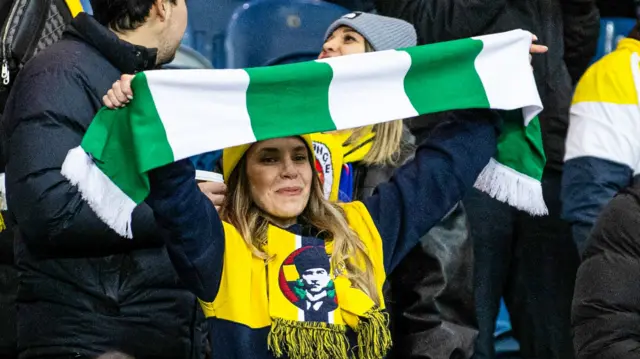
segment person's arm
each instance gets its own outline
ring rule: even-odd
[[[583,261],[578,269],[572,306],[572,323],[574,335],[574,344],[577,359],[640,359],[640,261],[640,193],[636,184],[627,194],[625,190],[610,202],[601,215],[594,229],[584,256]]]
[[[101,221],[84,200],[76,187],[72,186],[60,173],[61,166],[69,150],[79,145],[90,122],[100,105],[99,99],[93,98],[80,73],[67,69],[54,68],[21,78],[15,85],[3,119],[3,127],[7,141],[6,151],[8,160],[6,170],[8,205],[23,235],[24,240],[34,254],[53,256],[99,256],[128,251],[139,247],[160,246],[164,243],[158,236],[153,214],[148,206],[140,205],[133,211],[133,241],[122,238]]]
[[[565,162],[563,168],[561,196],[562,200],[562,213],[563,219],[569,222],[572,227],[573,238],[581,253],[585,245],[591,229],[604,206],[615,196],[618,191],[631,183],[633,174],[631,168],[623,164],[600,158],[586,156],[572,159]]]
[[[463,197],[467,190],[471,188],[481,171],[487,164],[496,151],[498,129],[501,119],[498,112],[489,110],[467,110],[463,111],[451,111],[448,116],[417,149],[414,159],[398,169],[389,182],[378,186],[372,196],[363,201],[372,217],[382,238],[385,257],[385,267],[388,274],[432,227],[446,216]]]
[[[149,172],[151,192],[146,201],[153,210],[159,225],[163,230],[163,237],[167,245],[169,256],[181,280],[185,283],[186,287],[202,300],[206,302],[213,302],[218,291],[222,273],[225,236],[222,223],[212,202],[197,186],[195,178],[195,169],[190,159],[185,159]]]
[[[562,0],[561,3],[563,15],[564,39],[564,60],[571,77],[574,84],[576,84],[589,65],[596,53],[600,28],[600,18],[598,9],[595,0]]]
[[[584,245],[590,230],[602,209],[620,189],[629,185],[640,160],[640,126],[640,113],[628,105],[594,100],[592,93],[607,93],[607,96],[617,95],[621,100],[629,96],[620,92],[624,87],[614,75],[609,75],[611,69],[604,67],[597,67],[590,70],[578,87],[570,113],[570,120],[566,143],[565,162],[563,172],[561,196],[562,202],[562,217],[572,225],[574,238],[581,250]],[[606,75],[603,84],[593,83],[593,79],[599,79]],[[605,84],[621,84],[621,86],[611,88]]]
[[[425,44],[483,35],[487,27],[493,23],[495,19],[503,10],[507,4],[507,0],[376,0],[376,7],[378,14],[402,19],[414,25],[417,32],[419,44]]]

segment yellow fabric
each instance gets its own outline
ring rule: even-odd
[[[573,104],[584,102],[600,102],[624,105],[638,105],[638,95],[635,87],[632,66],[639,66],[636,64],[632,64],[632,57],[634,53],[640,54],[640,41],[631,38],[627,38],[620,41],[615,51],[605,56],[590,67],[581,78],[573,97]]]
[[[81,0],[65,0],[66,3],[71,13],[72,17],[76,17],[79,13],[84,11],[84,10],[80,1]]]
[[[362,135],[357,142],[350,144],[345,143],[353,133],[353,130],[347,130],[323,133],[315,133],[311,135],[315,156],[316,170],[320,177],[325,198],[334,202],[338,201],[339,188],[343,164],[361,162],[370,150],[375,133],[371,131],[372,125],[362,129]]]
[[[225,243],[224,263],[220,288],[217,296],[213,302],[200,302],[206,317],[214,317],[244,325],[254,329],[272,326],[272,332],[276,324],[292,325],[294,329],[303,332],[316,324],[303,322],[297,327],[302,310],[287,297],[280,284],[281,275],[289,282],[300,274],[295,269],[282,264],[300,247],[301,241],[298,236],[273,226],[268,228],[268,244],[265,250],[271,258],[266,265],[264,260],[254,256],[238,231],[230,224],[224,222]],[[362,322],[360,318],[381,318],[380,314],[375,314],[374,302],[360,290],[351,287],[349,279],[343,276],[335,277],[333,267],[329,276],[334,280],[336,295],[339,307],[333,312],[333,323],[327,325],[337,333],[342,333],[347,325],[358,332]],[[360,201],[342,205],[349,224],[366,246],[374,266],[374,273],[378,294],[382,300],[382,287],[386,279],[382,241],[377,229],[365,206]],[[341,341],[334,338],[326,344],[327,350],[340,351],[342,346]],[[333,242],[329,240],[325,242],[325,253],[330,257],[333,249]],[[277,330],[291,330],[278,325]],[[359,258],[358,266],[363,262]],[[380,309],[384,309],[383,302]],[[328,324],[318,322],[324,326]],[[291,288],[287,283],[286,288]]]
[[[314,150],[315,162],[315,169],[319,176],[325,198],[335,202],[338,200],[338,195],[341,171],[343,163],[343,140],[337,135],[330,133],[316,133],[311,135]]]
[[[368,126],[360,129],[360,136],[357,141],[351,144],[346,144],[345,142],[344,149],[345,156],[344,159],[344,163],[355,163],[363,160],[366,155],[368,154],[371,149],[375,135],[375,132],[372,132],[373,126]],[[346,141],[348,138],[344,140]]]
[[[224,149],[223,152],[222,162],[223,168],[223,174],[225,182],[227,182],[230,175],[242,158],[247,151],[254,143],[249,144],[241,145],[228,148]],[[310,134],[299,136],[304,140],[313,155],[313,146]]]

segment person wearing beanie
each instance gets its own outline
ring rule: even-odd
[[[392,169],[403,162],[412,153],[411,136],[404,128],[402,119],[365,127],[327,133],[317,133],[312,135],[316,159],[316,168],[320,173],[325,197],[333,201],[347,202],[356,199],[360,199],[371,194],[376,184],[388,180]],[[363,12],[355,12],[343,16],[332,23],[326,31],[324,44],[318,59],[323,59],[361,53],[399,49],[416,46],[417,35],[412,25],[402,20]],[[374,166],[379,167],[378,171],[369,172]]]
[[[391,275],[384,293],[387,303],[394,303],[390,307],[392,340],[397,344],[392,353],[394,358],[403,358],[410,354],[433,358],[449,358],[456,353],[465,353],[466,357],[471,357],[477,332],[473,302],[473,244],[467,230],[465,209],[459,202],[449,214],[420,240],[421,245],[415,247]],[[326,198],[336,201],[349,202],[353,200],[363,200],[372,195],[376,186],[389,181],[396,169],[413,155],[415,148],[415,139],[406,127],[403,120],[399,120],[358,129],[313,135],[316,160],[316,170],[320,173]],[[416,46],[416,32],[412,25],[402,20],[373,14],[355,12],[343,16],[330,25],[325,34],[325,42],[320,58],[334,57],[365,52],[390,50]]]
[[[510,319],[513,336],[519,343],[519,355],[525,359],[570,359],[575,357],[572,345],[571,308],[576,273],[580,260],[569,224],[561,218],[562,206],[561,196],[566,142],[571,101],[575,86],[589,66],[598,46],[600,23],[596,0],[473,1],[469,0],[374,0],[379,14],[403,19],[415,26],[420,45],[497,33],[520,28],[535,34],[550,49],[545,56],[533,59],[534,76],[544,109],[539,115],[545,155],[547,159],[542,181],[544,198],[549,210],[549,216],[532,216],[507,206],[479,191],[472,190],[464,201],[474,246],[475,301],[479,333],[475,348],[474,359],[493,359],[505,353],[498,352],[496,342],[507,336],[497,330],[496,319],[503,314],[501,303],[503,299]],[[429,136],[429,124],[441,122],[440,113],[423,117],[407,123],[416,136]],[[419,356],[406,355],[403,359],[423,358]],[[599,2],[614,3],[619,0],[607,0]]]

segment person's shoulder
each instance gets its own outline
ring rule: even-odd
[[[91,76],[92,72],[101,71],[100,67],[104,67],[103,63],[108,62],[96,49],[87,44],[77,40],[68,38],[63,39],[45,49],[28,62],[20,72],[17,80],[28,81],[34,78],[44,78],[48,81],[55,81],[56,78],[67,77],[85,78]],[[57,83],[56,86],[61,86],[65,83]]]
[[[623,47],[622,47],[605,56],[590,66],[580,79],[576,88],[572,101],[574,105],[581,103],[592,102],[601,102],[622,105],[634,105],[638,103],[638,99],[636,94],[633,70],[634,66],[637,66],[637,59],[634,58],[634,53]]]
[[[640,259],[640,229],[640,182],[630,187],[624,189],[613,198],[602,211],[592,232],[589,246],[585,254],[585,258],[594,253],[604,251],[618,253],[626,255],[632,254]]]

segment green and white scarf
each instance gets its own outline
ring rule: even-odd
[[[134,98],[127,107],[114,110],[104,108],[98,112],[79,146],[69,152],[62,167],[62,174],[78,187],[83,197],[103,221],[121,235],[131,238],[131,216],[133,209],[147,197],[150,190],[147,171],[191,156],[232,146],[279,137],[352,128],[448,110],[477,109],[518,110],[508,112],[496,155],[482,172],[475,186],[501,201],[533,214],[546,214],[540,181],[545,163],[540,127],[537,115],[542,109],[529,61],[531,34],[520,29],[508,32],[398,50],[376,52],[272,67],[232,70],[163,70],[138,73],[132,82]]]

